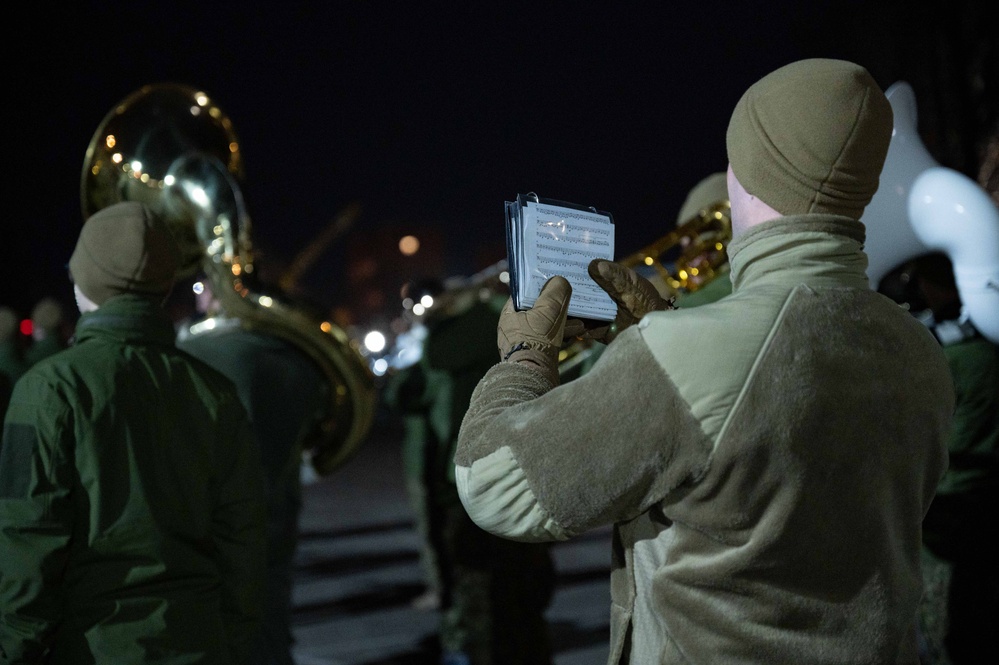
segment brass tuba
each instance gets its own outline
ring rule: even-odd
[[[304,453],[317,474],[328,475],[349,459],[368,435],[375,414],[376,398],[373,376],[358,349],[343,330],[328,321],[320,321],[298,309],[251,290],[247,284],[254,269],[251,224],[240,189],[243,173],[242,152],[230,119],[205,92],[179,83],[148,84],[123,99],[105,116],[87,148],[81,183],[81,201],[84,220],[100,209],[119,201],[141,201],[165,218],[181,247],[183,258],[178,280],[204,271],[220,301],[223,314],[190,327],[188,334],[223,334],[234,326],[260,330],[287,340],[316,362],[327,380],[328,398]]]
[[[860,217],[866,228],[865,252],[868,257],[867,274],[872,288],[876,289],[887,274],[904,263],[926,253],[940,251],[946,254],[953,264],[955,279],[962,303],[962,311],[986,338],[999,344],[999,210],[983,186],[960,172],[940,165],[930,154],[917,131],[917,101],[912,86],[903,80],[890,85],[885,93],[893,110],[893,131],[878,189]]]

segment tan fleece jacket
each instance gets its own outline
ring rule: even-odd
[[[587,375],[557,388],[526,366],[498,363],[479,383],[461,429],[456,457],[459,493],[470,516],[487,531],[518,540],[562,540],[603,524],[614,523],[610,663],[792,663],[827,664],[915,662],[914,619],[921,588],[919,567],[920,523],[946,464],[945,440],[954,403],[947,366],[938,344],[912,316],[868,287],[862,225],[846,217],[802,214],[757,225],[729,246],[733,294],[718,302],[691,309],[653,313],[617,338]]]

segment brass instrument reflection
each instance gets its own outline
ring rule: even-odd
[[[328,321],[317,320],[298,308],[249,288],[254,268],[251,223],[240,189],[244,166],[239,141],[229,118],[205,92],[185,85],[166,83],[144,86],[115,105],[95,132],[86,153],[81,184],[83,219],[111,204],[127,200],[144,202],[165,219],[180,243],[184,259],[177,279],[188,278],[200,270],[206,274],[220,300],[223,313],[190,329],[187,334],[223,334],[234,325],[260,330],[291,342],[317,363],[328,382],[327,409],[317,420],[306,454],[315,471],[323,476],[340,467],[367,437],[377,407],[373,376],[356,345],[343,330]]]
[[[675,297],[677,307],[691,306],[716,299],[728,291],[728,286],[717,279],[728,272],[727,246],[731,238],[730,202],[727,198],[713,201],[702,207],[671,231],[644,247],[617,261],[633,269],[650,280],[664,298]],[[560,352],[559,372],[563,382],[569,381],[585,372],[605,346],[589,340],[577,340]]]

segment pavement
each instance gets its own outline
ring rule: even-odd
[[[296,665],[436,665],[437,611],[415,609],[411,603],[425,591],[418,559],[418,535],[404,489],[400,448],[402,429],[390,417],[378,417],[371,435],[343,467],[329,476],[318,478],[305,474],[301,537],[294,570],[293,615]],[[555,649],[555,665],[605,665],[608,655],[609,613],[610,527],[590,532],[553,548],[558,578],[554,600],[547,613]]]

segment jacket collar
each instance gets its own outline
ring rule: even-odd
[[[77,323],[75,331],[74,345],[95,337],[112,337],[126,342],[141,340],[147,342],[174,345],[175,333],[172,323],[163,308],[155,301],[143,296],[128,294],[123,294],[109,299],[96,310],[82,314]]]
[[[868,261],[863,249],[865,230],[862,223],[847,217],[824,214],[805,214],[782,217],[756,225],[729,244],[728,250],[733,291],[749,286],[770,285],[791,288],[801,284],[858,288],[869,288],[869,281],[866,275]]]

